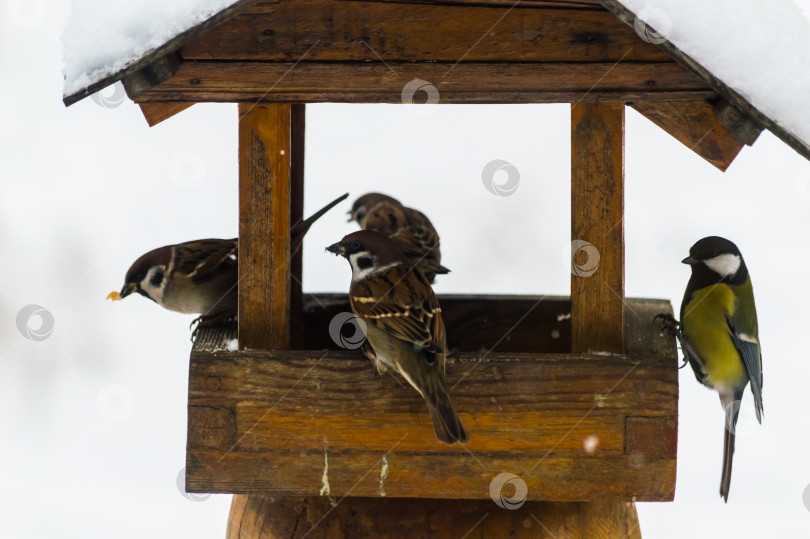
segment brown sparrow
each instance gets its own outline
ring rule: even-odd
[[[437,438],[444,443],[466,442],[469,438],[454,408],[445,384],[446,337],[439,304],[430,284],[422,273],[412,270],[410,262],[391,240],[380,232],[365,230],[346,235],[340,242],[329,246],[326,250],[347,258],[353,271],[349,295],[351,307],[355,315],[365,322],[365,334],[375,354],[378,373],[389,368],[399,373],[415,388],[424,399],[433,422]]]
[[[152,300],[166,309],[182,313],[199,313],[201,322],[212,322],[234,317],[237,313],[238,295],[238,238],[230,239],[201,239],[157,248],[143,255],[132,264],[125,276],[125,283],[120,292],[111,292],[107,298],[116,301],[136,292]],[[347,193],[328,204],[310,217],[295,224],[291,229],[291,252],[294,256],[302,245],[304,236],[315,221],[340,202],[349,197]]]
[[[380,193],[368,193],[355,201],[350,212],[350,220],[356,221],[363,230],[376,230],[388,236],[404,254],[410,262],[422,272],[430,283],[434,282],[436,274],[447,274],[450,270],[440,264],[441,258],[439,236],[429,219],[422,213],[416,210],[402,205],[398,200]]]

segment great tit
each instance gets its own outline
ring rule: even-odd
[[[743,257],[735,244],[721,237],[712,236],[701,239],[691,247],[689,254],[682,262],[691,266],[692,273],[681,306],[679,335],[683,352],[700,383],[718,392],[725,414],[724,449],[720,494],[727,503],[730,486],[736,426],[740,404],[745,388],[750,381],[757,419],[761,423],[763,406],[762,399],[762,359],[758,333],[758,325],[752,283]]]

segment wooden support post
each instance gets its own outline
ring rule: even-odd
[[[625,350],[624,293],[624,126],[625,103],[621,102],[575,103],[571,109],[572,199],[572,245],[571,254],[572,352],[596,351],[623,354]],[[583,504],[582,508],[589,526],[583,537],[641,537],[635,503],[606,500],[598,504]]]
[[[572,353],[591,351],[625,353],[624,326],[624,199],[623,195],[624,173],[624,102],[602,102],[598,103],[580,103],[572,106],[571,131],[572,172],[571,177],[572,209],[571,290],[572,312]]]
[[[240,103],[238,108],[239,118],[239,267],[238,340],[240,349],[286,349],[290,343],[290,249],[291,191],[290,181],[291,105]],[[227,533],[227,537],[246,537],[240,532],[244,515],[244,508],[250,503],[261,505],[266,500],[263,496],[234,495]]]
[[[289,347],[290,283],[290,165],[291,105],[239,104],[239,180],[240,184],[239,251],[239,349],[284,349]]]

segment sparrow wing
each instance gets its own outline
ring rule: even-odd
[[[409,271],[401,265],[379,274],[373,275],[353,285],[350,293],[352,306],[356,313],[369,323],[397,338],[414,344],[419,348],[435,354],[444,354],[446,347],[446,337],[439,304],[429,284],[419,272]]]
[[[735,323],[730,317],[726,317],[727,322],[732,340],[742,359],[750,381],[752,394],[753,394],[755,403],[755,409],[758,421],[761,422],[761,414],[763,409],[762,394],[762,364],[759,344],[748,336],[741,333]]]
[[[231,271],[236,272],[238,267],[238,239],[203,239],[179,244],[175,246],[172,264],[175,270],[186,276],[195,284],[199,284]]]

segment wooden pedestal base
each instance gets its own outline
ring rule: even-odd
[[[455,538],[566,539],[641,538],[637,514],[633,503],[620,502],[572,503],[528,502],[516,510],[501,509],[492,500],[454,500],[347,498],[335,501],[325,497],[284,497],[274,498],[258,495],[234,495],[226,539],[293,539],[314,538],[345,539],[388,538],[392,539]]]

